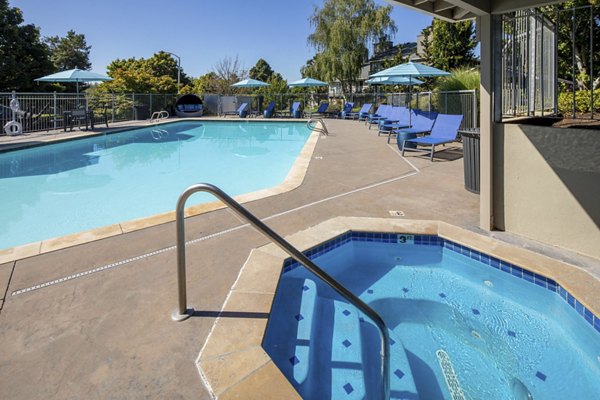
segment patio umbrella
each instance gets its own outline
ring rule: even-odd
[[[417,79],[412,79],[402,76],[391,76],[387,77],[378,77],[370,78],[364,82],[373,85],[405,85],[414,84],[419,85],[425,83]]]
[[[407,77],[409,80],[409,99],[412,99],[412,82],[415,77],[425,77],[446,76],[451,75],[450,73],[439,69],[422,64],[413,62],[408,62],[384,70],[369,76],[372,78],[389,77]],[[409,102],[409,108],[410,106],[410,100]]]
[[[77,93],[79,93],[79,83],[90,82],[109,81],[113,79],[109,77],[98,73],[96,73],[91,71],[76,69],[69,70],[60,72],[35,79],[35,81],[49,82],[76,83]]]
[[[328,83],[312,78],[308,77],[293,82],[288,84],[288,86],[293,87],[317,87],[328,86]],[[314,100],[312,92],[310,93],[311,97],[311,102],[315,101]],[[306,104],[306,94],[304,100]]]
[[[234,87],[247,88],[252,88],[270,86],[270,84],[263,82],[259,80],[251,79],[246,79],[235,83],[230,86]]]
[[[231,85],[232,87],[245,88],[254,88],[270,86],[271,85],[267,83],[259,80],[251,79],[246,79],[235,83]],[[261,108],[262,96],[259,96],[259,99],[257,100],[258,104],[258,110],[259,114],[261,112]]]
[[[324,86],[328,86],[328,83],[322,81],[307,77],[293,82],[288,84],[288,86],[295,87],[305,87]]]

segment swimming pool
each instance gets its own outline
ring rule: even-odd
[[[65,235],[173,210],[179,195],[189,185],[200,182],[214,183],[233,196],[273,187],[283,182],[311,133],[303,122],[184,121],[68,141],[19,150],[0,153],[0,192],[3,196],[0,211],[0,249]],[[215,199],[199,193],[188,200],[188,206]]]
[[[600,320],[555,281],[435,236],[348,232],[309,251],[309,256],[382,315],[391,331],[391,397],[405,399],[595,399],[600,391]],[[378,398],[380,394],[379,336],[373,324],[353,307],[295,262],[287,261],[280,279],[262,346],[278,367],[304,399],[348,399]]]

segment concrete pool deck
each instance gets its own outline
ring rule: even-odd
[[[0,265],[2,292],[0,319],[0,398],[33,399],[50,398],[192,398],[209,399],[210,394],[200,378],[195,362],[234,283],[251,250],[269,243],[259,233],[239,222],[229,211],[222,209],[189,218],[186,223],[188,246],[188,302],[197,308],[195,316],[182,323],[171,322],[170,315],[177,302],[175,253],[171,248],[175,242],[175,228],[172,222],[82,244]],[[452,145],[432,162],[425,157],[410,154],[404,159],[386,140],[356,121],[326,120],[331,136],[319,138],[302,185],[289,192],[246,203],[246,207],[284,237],[338,216],[390,218],[390,211],[401,211],[401,219],[439,220],[476,232],[479,219],[479,197],[463,189],[461,145]],[[542,252],[554,254],[588,271],[598,279],[600,272],[597,260],[592,260],[503,233],[492,233],[494,237]],[[258,324],[267,319],[263,308],[252,311]],[[229,317],[240,317],[239,310],[231,310]],[[252,393],[244,392],[244,398],[252,398]]]

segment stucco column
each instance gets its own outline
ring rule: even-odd
[[[480,127],[481,131],[480,144],[480,228],[487,230],[493,230],[493,127],[494,105],[493,98],[494,92],[493,27],[493,17],[489,14],[478,17],[477,22],[478,35],[480,40],[480,65],[481,75],[480,98]]]

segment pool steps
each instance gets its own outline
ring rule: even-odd
[[[364,319],[353,306],[318,293],[319,289],[327,291],[322,285],[310,279],[288,277],[279,284],[283,284],[279,289],[288,295],[281,296],[276,309],[288,311],[286,315],[273,315],[271,323],[278,324],[278,332],[273,334],[281,338],[295,338],[295,340],[287,340],[288,344],[270,338],[268,333],[265,339],[265,346],[290,347],[287,351],[279,349],[271,353],[276,363],[304,398],[328,398],[359,399],[376,397],[380,389],[379,382],[380,378],[379,373],[380,364],[378,335],[373,325]],[[392,338],[391,369],[391,399],[418,399],[416,387],[411,375],[409,362],[403,347],[399,340]],[[314,340],[318,336],[326,336],[329,340]],[[366,347],[371,342],[371,348]]]

